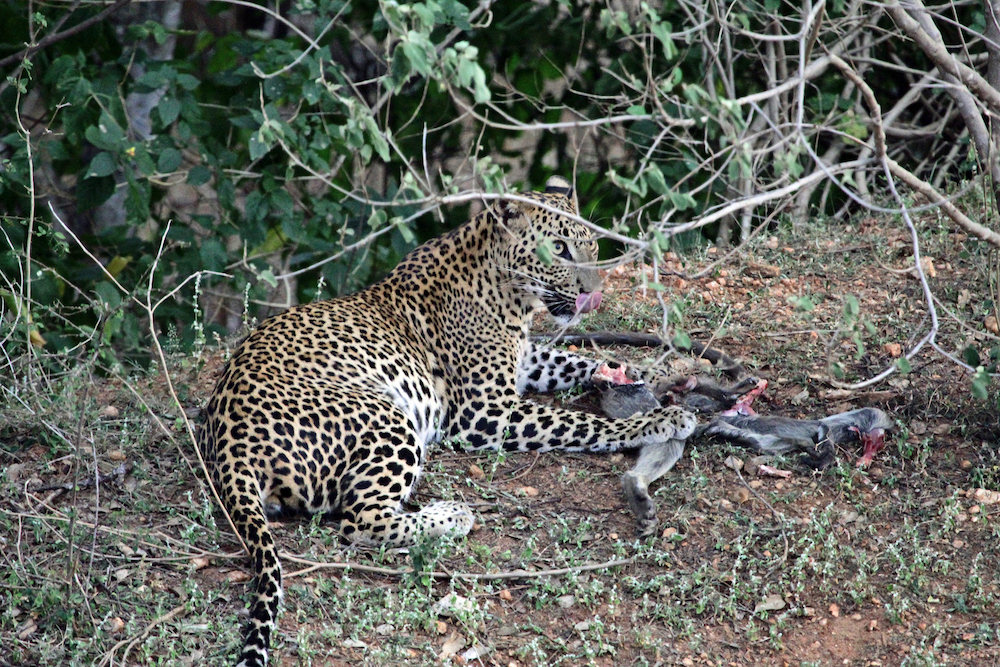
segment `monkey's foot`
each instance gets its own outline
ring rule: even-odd
[[[648,483],[645,478],[634,471],[623,473],[622,480],[624,490],[629,506],[637,518],[639,526],[638,531],[639,536],[643,537],[653,534],[656,530],[658,524],[657,509],[648,491]]]

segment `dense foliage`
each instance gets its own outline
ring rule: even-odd
[[[711,238],[744,238],[763,222],[847,210],[881,182],[859,91],[823,59],[827,51],[856,56],[886,109],[908,93],[900,77],[931,69],[926,57],[911,45],[884,36],[894,25],[881,10],[846,2],[805,6],[775,1],[733,3],[723,16],[715,3],[662,1],[633,3],[545,2],[462,4],[456,0],[418,2],[299,0],[277,13],[265,7],[224,2],[128,4],[112,7],[89,4],[30,6],[14,1],[0,3],[3,26],[2,142],[0,267],[5,314],[0,332],[12,357],[35,347],[59,353],[101,350],[109,359],[145,359],[147,323],[142,306],[156,304],[156,326],[182,348],[283,306],[355,290],[379,277],[420,240],[457,225],[481,204],[477,193],[536,187],[552,173],[574,176],[586,217],[616,233],[616,251],[629,250],[658,262],[662,250]],[[940,132],[893,141],[891,152],[929,178],[971,177],[980,173],[965,130],[942,92],[929,90],[915,107],[901,109],[908,121],[940,122]],[[945,41],[964,42],[971,62],[984,52],[982,6],[958,2],[947,13]]]

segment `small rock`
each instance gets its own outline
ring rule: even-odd
[[[674,536],[678,534],[678,530],[673,527],[666,527],[661,534],[661,537],[665,539],[670,539],[674,537]]]
[[[512,601],[512,594],[508,589],[504,589],[499,592],[499,596],[501,600],[508,601]]]
[[[395,628],[392,624],[384,623],[386,624],[381,624],[375,627],[375,633],[382,635],[389,635],[394,633]]]
[[[366,643],[360,640],[348,638],[342,642],[342,646],[346,648],[357,648],[364,649],[368,647]]]
[[[125,622],[119,617],[112,618],[108,622],[108,629],[109,633],[113,634],[117,634],[123,630],[125,626]]]
[[[992,315],[990,315],[985,318],[984,324],[987,330],[994,334],[1000,334],[1000,326],[996,317]]]
[[[840,612],[839,606],[835,603],[829,605],[829,612],[831,616],[835,618],[839,618]]]
[[[481,467],[473,463],[469,468],[469,476],[476,480],[481,480],[485,478],[485,473]]]
[[[560,608],[567,609],[572,608],[576,603],[575,596],[571,595],[564,595],[557,598],[557,603]]]
[[[977,488],[973,493],[973,498],[981,504],[995,504],[1000,502],[1000,492],[988,490],[984,488]]]
[[[770,594],[762,601],[757,604],[754,609],[754,613],[757,613],[761,611],[776,611],[784,608],[787,605],[781,595],[775,594]]]
[[[449,593],[442,598],[432,606],[432,612],[439,616],[450,617],[459,612],[470,612],[475,611],[476,607],[475,601],[460,595],[453,593]]]
[[[580,632],[584,632],[589,629],[591,625],[590,621],[585,620],[578,623],[573,626],[576,631]]]
[[[467,662],[480,659],[488,654],[492,648],[478,644],[461,654],[461,657]]]
[[[108,405],[100,409],[99,416],[107,418],[116,418],[120,415],[118,408],[113,405]]]
[[[902,348],[900,344],[896,343],[887,343],[883,345],[883,350],[887,353],[893,358],[900,357],[902,353]]]
[[[743,460],[737,457],[730,455],[725,460],[724,465],[727,467],[736,471],[741,471],[744,466]]]
[[[516,489],[515,494],[520,496],[535,497],[539,495],[539,491],[535,487],[527,486],[523,486]]]

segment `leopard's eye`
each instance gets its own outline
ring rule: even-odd
[[[553,248],[556,254],[560,257],[567,260],[572,260],[572,256],[567,243],[561,240],[555,240],[553,243]]]

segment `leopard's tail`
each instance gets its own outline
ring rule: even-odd
[[[219,461],[213,439],[207,436],[204,425],[198,439],[219,498],[250,555],[256,583],[249,609],[249,618],[237,667],[266,667],[270,639],[276,627],[278,611],[282,596],[282,576],[276,543],[268,525],[261,493],[257,479],[248,466],[237,457],[225,462]]]
[[[227,490],[222,498],[239,534],[250,553],[256,584],[249,607],[249,617],[238,667],[265,667],[271,636],[275,630],[279,607],[283,593],[281,569],[276,542],[269,528],[255,477],[247,467],[235,464],[232,474],[234,479],[230,484],[220,485],[227,489],[247,489],[245,494],[235,494]]]

